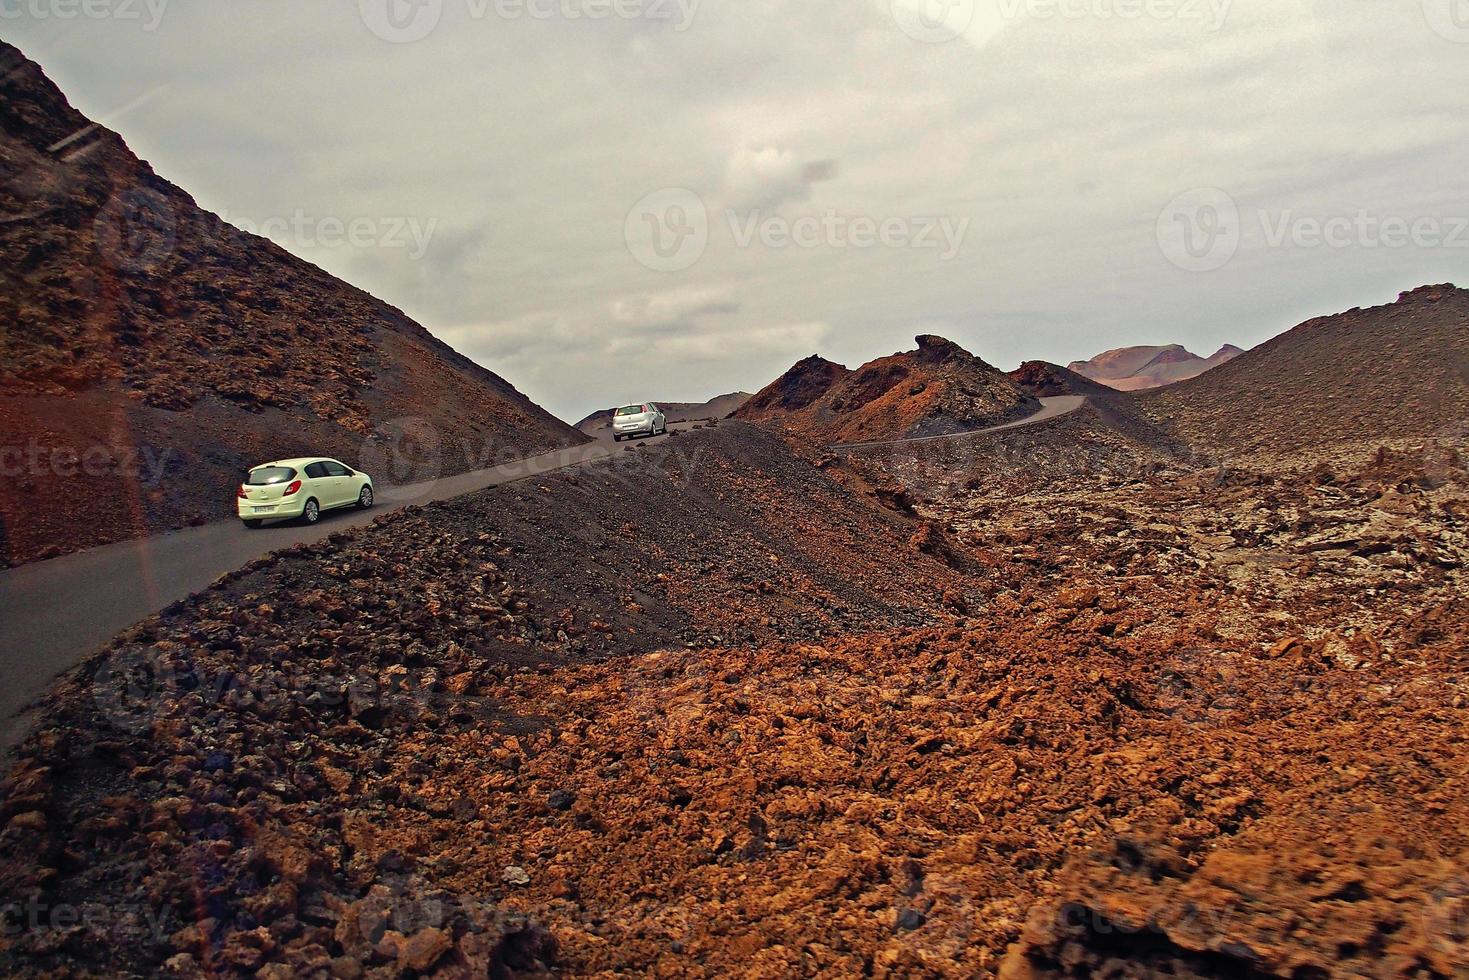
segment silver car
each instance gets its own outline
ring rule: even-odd
[[[614,410],[612,422],[614,440],[619,441],[639,435],[651,436],[666,433],[667,423],[663,412],[654,403],[643,403],[618,408]]]

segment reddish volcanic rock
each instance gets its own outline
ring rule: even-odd
[[[852,373],[843,366],[826,360],[815,354],[800,361],[769,386],[750,398],[742,408],[742,417],[748,418],[780,412],[795,412],[810,406]]]
[[[1038,403],[1001,372],[946,339],[932,336],[917,337],[918,350],[875,360],[853,371],[815,356],[803,360],[744,405],[733,417],[774,425],[811,440],[827,442],[856,442],[964,432],[1017,419],[1038,410]]]

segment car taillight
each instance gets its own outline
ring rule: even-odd
[[[248,495],[246,487],[242,484],[237,491],[237,497],[241,499],[248,499]]]
[[[302,482],[300,480],[296,480],[289,485],[284,492],[283,496],[289,496],[294,494],[300,490],[302,486]]]

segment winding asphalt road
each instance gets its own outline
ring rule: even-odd
[[[607,433],[594,442],[482,470],[401,487],[381,489],[374,509],[325,512],[316,526],[282,523],[248,531],[232,519],[141,539],[120,542],[0,572],[0,752],[16,744],[31,724],[26,706],[47,690],[56,676],[73,667],[111,637],[149,615],[208,586],[212,582],[252,560],[290,545],[318,541],[333,533],[364,524],[380,514],[402,506],[437,501],[611,456],[617,448]],[[889,444],[969,437],[1042,422],[1077,409],[1084,397],[1043,398],[1041,411],[1027,419],[975,432],[894,442]],[[881,442],[832,447],[841,450],[887,445]],[[669,423],[673,432],[687,427],[687,423]]]

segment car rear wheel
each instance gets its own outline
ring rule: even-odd
[[[261,527],[263,523],[263,521],[259,519],[243,519],[243,525],[248,529],[257,529]]]
[[[623,440],[623,436],[619,434],[614,434],[614,442],[620,442]]]
[[[370,485],[363,487],[360,492],[357,504],[360,509],[368,509],[372,507],[373,503],[373,491]]]
[[[308,525],[313,525],[319,522],[320,518],[320,508],[318,503],[314,498],[308,500],[303,508],[302,521]]]

